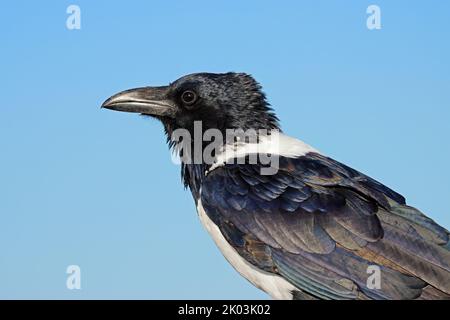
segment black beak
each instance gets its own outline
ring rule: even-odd
[[[118,111],[138,113],[155,116],[161,116],[174,117],[176,112],[176,105],[168,99],[167,95],[169,87],[167,86],[162,86],[160,87],[144,87],[127,90],[114,95],[106,100],[100,107]]]

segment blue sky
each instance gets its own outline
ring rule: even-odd
[[[118,91],[137,86],[166,84],[184,74],[201,71],[217,72],[240,71],[252,73],[262,85],[281,120],[284,131],[305,141],[327,154],[381,181],[406,196],[409,202],[449,229],[450,164],[450,83],[449,2],[439,1],[283,1],[121,1],[11,1],[3,4],[0,13],[0,89],[0,298],[86,298],[165,299],[268,298],[231,269],[198,221],[191,195],[181,186],[178,166],[172,164],[160,123],[136,115],[111,112],[99,108],[104,99]],[[371,3],[381,7],[382,29],[370,31],[366,27],[366,9]],[[81,290],[67,290],[65,268],[73,264],[81,267]],[[67,30],[66,9],[72,3],[81,7],[81,30]]]

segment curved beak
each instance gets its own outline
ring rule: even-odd
[[[145,115],[174,117],[176,112],[176,106],[167,96],[169,86],[162,86],[158,87],[145,87],[126,90],[112,96],[103,103],[101,107],[117,111],[140,113]]]

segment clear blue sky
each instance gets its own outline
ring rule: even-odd
[[[187,73],[202,71],[218,72],[241,71],[253,74],[261,83],[280,118],[285,132],[302,139],[329,155],[372,176],[403,194],[410,202],[450,229],[450,142],[450,19],[449,1],[282,1],[159,1],[80,1],[11,1],[2,3],[0,13],[0,298],[194,298],[264,298],[268,297],[241,278],[224,259],[198,221],[191,195],[181,187],[178,167],[171,162],[159,122],[131,114],[117,113],[99,108],[104,99],[120,90],[137,86],[165,84]],[[366,9],[371,3],[381,6],[382,30],[370,31],[366,28]],[[81,30],[66,30],[66,7],[75,3],[81,7]],[[81,291],[66,289],[66,267],[73,264],[81,266]]]

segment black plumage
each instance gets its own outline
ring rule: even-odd
[[[230,163],[215,165],[206,162],[194,163],[185,160],[180,167],[185,186],[189,187],[197,204],[201,204],[207,216],[217,227],[229,246],[255,270],[283,279],[292,286],[291,295],[293,299],[450,299],[450,255],[449,232],[416,209],[407,205],[401,195],[369,177],[317,152],[311,150],[299,155],[280,155],[276,174],[261,175],[262,163],[250,163],[248,154]],[[122,92],[105,101],[104,107],[115,110],[141,113],[162,120],[169,144],[173,148],[181,147],[171,138],[173,132],[180,128],[186,129],[194,136],[194,121],[201,121],[203,133],[209,129],[217,129],[225,135],[227,129],[279,129],[278,120],[267,102],[259,84],[250,75],[233,73],[219,74],[200,73],[186,76],[165,87],[146,87]],[[368,268],[375,265],[380,268],[383,280],[381,289],[369,289],[366,282]],[[193,147],[194,140],[181,142]],[[201,150],[207,145],[202,141]]]
[[[403,197],[368,177],[333,160],[317,154],[310,154],[299,158],[281,158],[279,172],[272,176],[265,176],[265,180],[252,179],[250,183],[244,178],[249,176],[248,165],[226,165],[211,172],[203,182],[202,203],[209,215],[239,252],[259,268],[279,273],[313,296],[320,298],[399,299],[412,299],[421,297],[424,288],[430,285],[442,291],[441,296],[446,297],[450,287],[450,253],[446,247],[449,241],[448,232],[413,208],[406,206]],[[374,263],[381,267],[385,285],[382,290],[370,290],[366,289],[367,267]],[[245,241],[249,235],[263,243],[265,256],[261,256],[261,249],[254,254]],[[247,193],[241,194],[232,192],[236,185]]]

